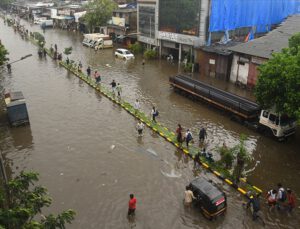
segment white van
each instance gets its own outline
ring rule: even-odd
[[[93,33],[95,34],[85,34],[84,37],[82,44],[88,47],[94,48],[96,50],[104,48],[109,48],[113,47],[113,43],[109,35],[102,34],[98,33]]]

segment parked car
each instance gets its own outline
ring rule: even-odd
[[[189,186],[191,190],[196,198],[196,200],[194,200],[194,205],[200,208],[201,211],[206,218],[211,219],[215,218],[217,216],[222,214],[226,211],[227,205],[226,197],[225,193],[220,190],[211,182],[206,180],[206,179],[200,177],[190,182]]]
[[[84,38],[83,42],[81,43],[85,46],[92,47],[93,49],[95,41],[87,38]]]
[[[124,59],[125,60],[134,59],[134,55],[129,51],[127,49],[123,49],[119,48],[120,49],[116,49],[115,53],[115,57]]]

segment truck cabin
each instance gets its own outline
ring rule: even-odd
[[[274,136],[280,139],[283,139],[289,136],[294,134],[296,132],[296,128],[297,124],[296,119],[285,114],[281,115],[277,114],[274,112],[266,110],[262,110],[261,113],[259,121],[260,125],[265,129],[271,131]]]
[[[284,126],[291,125],[296,121],[295,118],[292,118],[285,114],[282,115],[276,114],[272,112],[266,110],[262,110],[261,113],[261,118],[266,119],[271,123],[277,126]]]

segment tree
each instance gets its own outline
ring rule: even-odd
[[[112,14],[113,10],[117,8],[117,4],[114,1],[110,0],[93,0],[95,1],[89,3],[86,7],[87,12],[85,16],[81,19],[87,24],[89,31],[93,33],[96,27],[106,25],[107,21],[112,17]]]
[[[260,73],[258,79],[255,89],[255,94],[257,101],[262,108],[267,109],[275,108],[276,112],[280,114],[287,114],[300,120],[300,47],[300,33],[298,33],[289,38],[289,48],[283,49],[281,53],[273,54],[273,57],[265,63],[260,66],[259,69]]]
[[[0,66],[4,64],[7,60],[10,60],[6,57],[9,53],[8,52],[2,44],[0,42]]]
[[[238,182],[244,170],[245,164],[246,163],[250,161],[251,159],[247,150],[245,146],[245,140],[248,138],[244,135],[241,135],[240,137],[240,141],[238,145],[234,147],[234,151],[236,152],[236,163],[233,172],[233,176],[236,182]]]
[[[70,223],[74,219],[75,213],[73,210],[67,210],[56,216],[52,214],[44,217],[41,213],[43,207],[48,207],[51,203],[51,199],[48,195],[45,187],[34,185],[38,180],[38,174],[34,172],[21,172],[19,176],[16,177],[3,186],[0,191],[0,228],[15,229],[53,229],[57,228],[61,229],[65,229],[65,224]],[[38,215],[39,213],[42,218],[38,221]]]
[[[231,172],[232,177],[233,177],[236,184],[239,180],[244,170],[245,164],[252,160],[251,159],[247,150],[245,146],[245,142],[247,138],[245,135],[241,135],[239,144],[235,145],[234,147],[228,148],[225,144],[220,148],[218,150],[221,156],[221,158],[219,162],[218,163],[225,166],[226,169],[231,170],[232,168],[233,163],[234,165],[233,169]]]

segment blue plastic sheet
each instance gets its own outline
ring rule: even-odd
[[[257,32],[267,32],[270,25],[277,24],[283,21],[287,16],[300,13],[300,0],[211,0],[211,11],[209,31],[212,32],[220,31],[233,30],[237,28],[248,27],[257,27]]]

